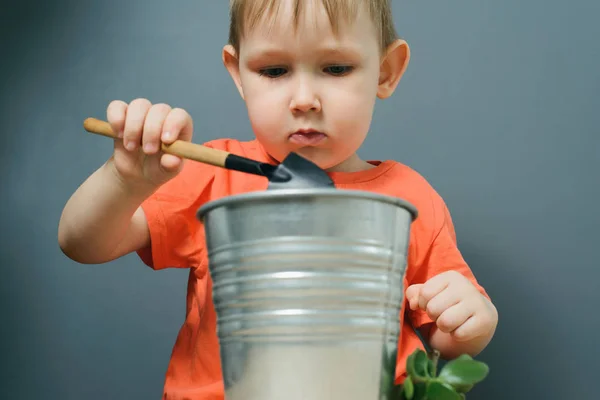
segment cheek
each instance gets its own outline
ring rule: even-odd
[[[366,135],[370,124],[375,103],[376,92],[371,85],[363,84],[357,84],[352,87],[352,90],[343,90],[334,91],[329,99],[328,103],[330,115],[335,118],[337,127],[343,132],[350,131],[360,136],[361,134]]]
[[[282,90],[277,90],[255,80],[246,83],[244,87],[244,95],[250,121],[257,134],[261,134],[267,133],[272,130],[275,130],[284,123],[286,108],[281,106],[285,101]]]
[[[279,119],[277,113],[268,106],[268,104],[260,99],[248,99],[247,104],[248,115],[252,125],[257,132],[261,132],[270,130],[277,126]]]

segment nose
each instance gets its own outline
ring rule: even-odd
[[[321,112],[321,102],[312,82],[308,79],[302,78],[299,79],[290,102],[290,109],[293,113],[314,111],[315,112]]]

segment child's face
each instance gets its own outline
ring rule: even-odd
[[[318,164],[323,169],[339,171],[353,171],[368,168],[367,164],[359,159],[356,153],[368,133],[376,98],[380,94],[381,56],[375,27],[368,12],[359,12],[357,18],[352,24],[340,23],[338,35],[334,35],[326,12],[319,1],[307,2],[295,32],[290,2],[284,2],[274,23],[259,23],[243,37],[239,57],[235,57],[235,52],[226,46],[224,59],[247,105],[250,122],[257,138],[272,157],[281,162],[289,152],[294,151]]]

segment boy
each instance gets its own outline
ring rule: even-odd
[[[406,356],[422,344],[410,325],[421,331],[426,341],[449,359],[465,352],[475,356],[490,342],[499,319],[495,308],[457,250],[452,220],[442,199],[417,172],[395,161],[362,161],[356,153],[368,133],[376,97],[384,99],[392,95],[408,63],[409,46],[395,35],[389,0],[324,0],[302,1],[260,0],[231,0],[230,40],[223,50],[223,61],[245,103],[256,140],[245,142],[227,139],[215,140],[205,145],[275,164],[293,150],[327,170],[338,188],[366,190],[403,198],[416,206],[420,217],[413,223],[404,285],[406,289],[396,376],[397,383],[404,381]],[[134,251],[152,268],[190,268],[186,319],[176,341],[166,376],[164,399],[223,399],[215,311],[211,301],[212,284],[208,271],[203,228],[194,214],[203,203],[225,196],[266,189],[267,181],[263,178],[190,162],[159,152],[159,144],[192,139],[193,119],[183,110],[137,98],[130,104],[115,100],[107,107],[107,119],[124,140],[115,140],[113,156],[86,180],[66,204],[59,226],[59,243],[66,255],[81,263],[105,263]]]

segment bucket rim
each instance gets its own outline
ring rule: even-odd
[[[401,198],[368,191],[333,188],[298,188],[296,189],[284,189],[257,191],[238,194],[223,197],[209,202],[201,206],[196,213],[198,219],[203,220],[207,213],[217,208],[240,202],[244,203],[265,200],[279,199],[289,197],[317,196],[323,198],[341,197],[348,198],[370,199],[376,201],[390,204],[404,208],[410,213],[413,221],[418,217],[418,210],[413,204]]]

